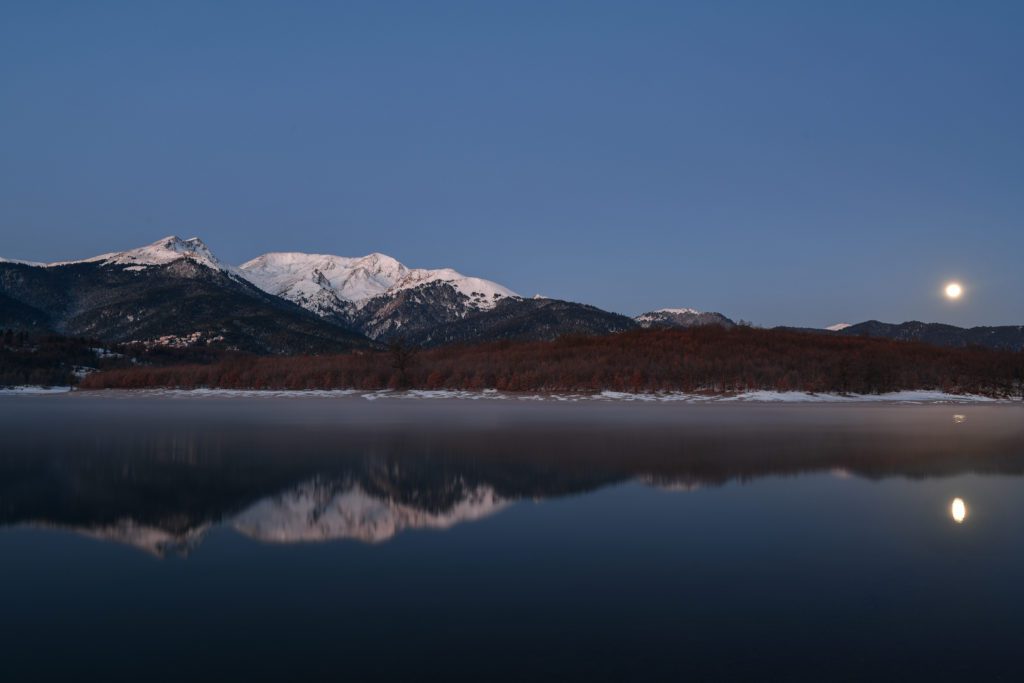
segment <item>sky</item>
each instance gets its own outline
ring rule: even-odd
[[[500,282],[518,292],[581,301],[630,315],[662,307],[694,307],[769,326],[914,319],[962,325],[1024,323],[1024,2],[741,2],[547,1],[395,2],[61,2],[5,0],[0,12],[0,256],[47,262],[136,247],[170,234],[201,237],[222,260],[237,264],[267,251],[303,251],[353,256],[382,251],[413,267],[448,267]],[[944,282],[961,280],[966,295],[954,304],[940,296]]]

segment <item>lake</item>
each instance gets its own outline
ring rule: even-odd
[[[1024,408],[1020,404],[838,405],[567,403],[506,400],[203,397],[80,393],[67,395],[0,397],[0,681],[25,680],[724,680],[791,681],[1019,680],[1024,621]]]

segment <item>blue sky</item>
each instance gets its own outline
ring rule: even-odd
[[[1024,324],[1024,3],[1016,2],[387,2],[3,2],[0,15],[0,256],[54,261],[136,246],[169,234],[200,235],[222,259],[237,263],[272,249],[356,255],[382,250],[415,267],[449,266],[503,283],[520,292],[578,300],[628,314],[669,306],[695,306],[763,324],[824,325],[840,321],[918,319],[966,324]],[[938,296],[944,280],[962,279],[968,294],[953,306]]]

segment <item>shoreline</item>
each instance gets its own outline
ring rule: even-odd
[[[1024,404],[1021,398],[1000,398],[971,394],[956,394],[927,390],[911,390],[878,394],[845,394],[771,391],[761,390],[727,394],[703,394],[678,392],[638,393],[607,391],[591,393],[565,392],[505,392],[492,389],[482,390],[376,390],[332,389],[328,390],[224,389],[199,388],[191,389],[146,388],[138,389],[76,389],[72,387],[51,387],[22,386],[0,388],[0,397],[19,396],[48,396],[113,397],[124,396],[182,398],[229,398],[362,399],[372,402],[383,400],[407,400],[514,401],[569,403],[634,403],[663,404],[670,403],[690,405],[708,404],[869,404],[935,405],[950,404]]]

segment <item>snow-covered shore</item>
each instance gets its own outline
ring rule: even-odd
[[[37,395],[60,394],[69,393],[73,389],[69,386],[46,387],[40,386],[16,386],[14,387],[0,387],[0,396],[5,395]]]
[[[890,403],[914,404],[973,403],[1021,403],[1020,399],[999,399],[975,394],[954,394],[927,390],[905,391],[877,394],[841,394],[769,391],[763,390],[729,394],[702,394],[675,392],[651,393],[635,393],[606,391],[598,393],[515,392],[452,390],[385,390],[367,391],[346,389],[328,390],[246,390],[201,388],[197,389],[156,389],[75,391],[75,395],[116,396],[148,396],[174,398],[361,398],[368,401],[431,399],[575,402],[629,402],[702,404],[711,403]],[[70,387],[26,387],[0,388],[0,395],[37,395],[66,394],[72,391]]]

